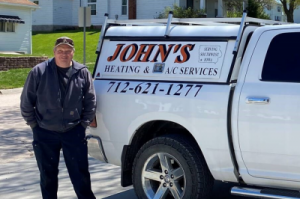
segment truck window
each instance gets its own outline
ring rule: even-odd
[[[270,44],[269,48],[267,52],[263,67],[262,74],[262,81],[290,82],[300,82],[300,50],[299,52],[300,44],[300,33],[284,33],[278,35],[274,37]]]

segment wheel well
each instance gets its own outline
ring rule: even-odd
[[[168,134],[174,134],[181,135],[193,141],[197,147],[198,146],[200,153],[202,152],[199,146],[194,138],[188,130],[182,126],[176,123],[168,121],[164,121],[158,120],[160,121],[153,121],[146,123],[139,128],[136,132],[134,136],[130,145],[124,146],[122,156],[122,166],[121,185],[125,187],[126,186],[132,185],[132,168],[135,157],[141,147],[148,141],[156,137]]]

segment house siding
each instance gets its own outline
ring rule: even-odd
[[[215,14],[217,7],[217,1],[206,1],[206,10],[207,18],[212,18],[216,17],[216,12]]]
[[[33,25],[53,25],[54,21],[53,20],[53,0],[39,0],[39,5],[40,9],[36,9],[32,14],[33,21],[32,22]]]
[[[298,9],[294,10],[294,23],[300,23],[300,8],[296,8]]]
[[[159,14],[164,11],[165,7],[171,7],[178,2],[175,0],[137,0],[137,19],[149,19],[158,17]]]
[[[96,9],[96,15],[92,15],[91,18],[91,24],[94,25],[98,26],[103,24],[104,20],[104,14],[107,13],[108,6],[107,4],[107,0],[97,0]]]
[[[179,2],[179,6],[182,7],[186,7],[186,0],[180,0]]]
[[[97,3],[97,11],[96,15],[92,16],[91,17],[91,23],[94,25],[98,26],[103,24],[104,20],[104,15],[105,13],[109,13],[109,19],[115,19],[117,14],[118,16],[118,20],[127,20],[128,18],[128,13],[127,11],[127,15],[121,15],[121,10],[122,0],[114,0],[114,2],[113,2],[109,0],[98,0]]]
[[[271,5],[271,9],[270,10],[266,8],[264,8],[264,12],[268,15],[269,15],[269,16],[271,20],[284,21],[285,19],[284,15],[283,14],[283,8],[282,4],[278,4],[280,3]],[[278,11],[278,7],[280,7],[280,11]]]
[[[72,26],[73,26],[72,21],[72,5],[74,1],[72,0],[54,0],[53,3],[53,19],[55,23],[55,25]],[[74,14],[76,14],[75,11]]]
[[[78,14],[79,0],[39,0],[39,5],[40,9],[33,11],[33,30],[36,31],[52,31],[56,29],[59,29],[72,26],[77,26],[78,24]]]
[[[15,32],[0,32],[0,51],[7,51],[24,52],[27,54],[31,54],[32,49],[31,48],[31,29],[32,25],[31,10],[30,8],[26,8],[14,6],[11,6],[1,5],[0,9],[0,13],[4,15],[18,16],[23,20],[25,21],[25,24],[15,24]]]
[[[118,20],[127,20],[128,18],[128,2],[129,4],[128,0],[127,1],[127,15],[122,15],[122,0],[115,0],[114,3],[110,2],[109,7],[109,14],[110,14],[109,18],[111,19],[115,19],[115,16],[118,15]],[[137,0],[139,1],[141,0]]]
[[[73,26],[78,26],[78,12],[80,5],[80,1],[74,0],[73,0],[72,7],[73,12],[72,13],[72,22],[71,22]]]

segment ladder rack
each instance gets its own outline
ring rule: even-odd
[[[171,24],[184,24],[191,25],[193,24],[198,25],[210,25],[221,26],[236,25],[240,25],[242,18],[172,18]],[[108,19],[106,23],[113,24],[136,25],[163,25],[167,24],[168,20],[169,19],[138,19],[124,20],[120,20]],[[253,18],[251,17],[247,17],[245,21],[245,23],[254,23],[260,25],[272,25],[291,24],[287,22],[269,20]]]
[[[221,26],[240,26],[239,35],[241,34],[241,28],[246,24],[252,23],[259,25],[272,25],[291,24],[287,22],[276,21],[270,20],[260,19],[248,17],[243,13],[243,18],[173,18],[173,13],[170,11],[168,19],[140,19],[122,20],[118,20],[108,19],[108,14],[105,14],[105,19],[100,32],[105,33],[106,29],[109,24],[116,24],[130,26],[134,25],[139,26],[166,26],[166,32],[164,36],[168,37],[169,32],[171,24],[178,25],[188,25]],[[97,47],[96,53],[99,54],[102,45],[104,34],[100,34],[100,36]]]

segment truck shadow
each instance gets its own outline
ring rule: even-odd
[[[219,181],[215,181],[215,182],[213,190],[213,194],[211,198],[212,199],[247,199],[246,197],[242,197],[232,196],[230,193],[230,191],[233,186],[236,186],[236,184],[232,183],[223,183]],[[123,198],[130,199],[138,199],[133,189],[132,189],[125,191],[108,197],[102,198],[105,199],[125,199]]]

